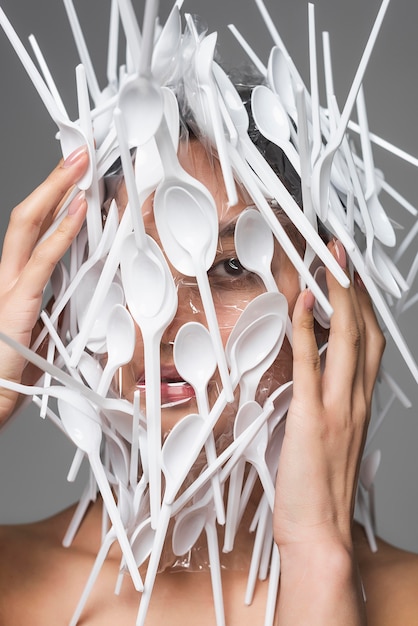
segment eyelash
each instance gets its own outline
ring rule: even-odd
[[[219,288],[228,289],[232,288],[235,289],[248,289],[253,287],[255,283],[259,283],[259,277],[253,273],[247,270],[242,266],[237,257],[232,256],[223,259],[219,259],[215,265],[209,270],[208,275],[213,285]]]
[[[235,257],[225,258],[221,260],[211,269],[215,270],[222,266],[227,274],[233,277],[240,276],[247,271],[241,264],[239,260]]]

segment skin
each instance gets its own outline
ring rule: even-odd
[[[296,273],[279,249],[275,258],[274,272],[279,287],[289,300],[293,326],[293,362],[287,345],[272,374],[277,379],[294,375],[294,395],[288,415],[277,481],[274,517],[274,537],[281,554],[281,582],[276,621],[282,626],[299,624],[344,626],[414,624],[418,613],[415,586],[418,567],[417,557],[379,541],[379,551],[373,556],[366,543],[361,528],[352,523],[354,497],[360,459],[370,413],[371,396],[385,343],[366,292],[356,280],[346,291],[328,273],[327,277],[330,300],[334,310],[324,371],[321,371],[312,311],[313,297],[309,291],[299,292]],[[64,549],[60,543],[73,512],[72,508],[42,522],[0,529],[0,624],[67,625],[100,545],[101,507],[99,500],[90,510],[70,549]],[[66,195],[87,167],[87,155],[82,153],[64,168],[62,162],[33,194],[13,211],[0,266],[0,328],[28,346],[38,318],[42,291],[54,267],[78,232],[85,217],[86,203],[79,197],[58,230],[43,243],[35,245]],[[196,614],[203,626],[214,624],[212,596],[208,572],[170,574],[166,572],[157,576],[147,624],[160,624],[169,617],[171,625],[196,624]],[[127,581],[119,599],[112,594],[120,558],[118,546],[114,545],[89,601],[81,623],[91,626],[135,622],[139,598]],[[232,568],[223,572],[227,624],[263,624],[267,583],[260,580],[252,607],[243,607],[246,571]],[[207,172],[214,169],[197,146],[183,161],[191,173],[213,187],[221,221],[225,215],[225,192]],[[18,380],[29,376],[21,359],[5,351],[0,362],[0,376]],[[125,393],[129,397],[143,371],[141,337],[139,332],[134,360],[124,375]],[[3,391],[0,397],[0,422],[7,420],[18,398]],[[191,409],[189,405],[163,414],[165,428]],[[181,309],[163,340],[163,352],[172,340],[175,325],[183,322],[186,311]],[[149,233],[156,237],[150,202],[145,208],[144,219]],[[346,267],[345,255],[340,243],[329,244],[341,267]],[[220,321],[224,342],[238,310]],[[251,551],[251,536],[239,537],[243,551]],[[244,198],[228,217],[236,216],[247,203]],[[228,241],[221,244],[218,261],[227,250]],[[361,579],[368,599],[365,606],[361,589]]]

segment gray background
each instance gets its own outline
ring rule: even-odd
[[[26,410],[3,430],[0,439],[0,523],[18,522],[42,518],[76,500],[84,483],[85,472],[75,485],[67,485],[65,477],[74,450],[49,423],[41,421],[33,410]],[[54,139],[56,129],[4,35],[0,31],[0,82],[1,86],[0,144],[2,153],[0,177],[2,234],[6,226],[10,209],[38,184],[59,158],[59,145]],[[418,128],[417,119],[418,89],[416,24],[418,16],[418,5],[408,0],[392,0],[366,76],[365,86],[371,129],[411,153],[418,155]],[[417,387],[389,341],[387,359],[392,373],[414,403],[414,408],[406,410],[395,404],[376,441],[384,454],[377,481],[378,531],[384,538],[406,548],[418,551],[418,460],[416,449],[418,444]],[[74,69],[78,62],[62,3],[56,0],[3,0],[1,4],[23,40],[32,32],[36,35],[71,115],[76,115]],[[337,98],[342,106],[379,5],[378,0],[319,0],[316,4],[317,29],[330,31]],[[245,56],[225,25],[234,22],[266,63],[272,41],[253,2],[230,0],[185,0],[184,10],[204,16],[211,30],[218,30],[222,58],[232,65],[241,62]],[[307,3],[303,0],[267,0],[267,5],[294,60],[307,81]],[[106,19],[109,2],[104,0],[80,0],[76,4],[102,86],[105,78],[103,61],[106,39]],[[416,169],[377,149],[375,154],[376,164],[384,170],[388,181],[397,188],[413,203],[417,201]],[[413,354],[418,355],[418,340],[414,324],[417,309],[412,309],[401,321]],[[391,214],[409,229],[414,221],[392,201]],[[161,17],[166,16],[171,3],[165,0],[161,6]]]

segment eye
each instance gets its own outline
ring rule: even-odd
[[[222,261],[223,267],[226,273],[230,275],[235,277],[240,276],[246,271],[237,258],[230,258]]]
[[[249,272],[244,268],[236,257],[228,257],[223,259],[219,259],[212,267],[209,271],[209,276],[214,279],[230,281],[239,278],[243,278]]]
[[[245,269],[236,257],[232,256],[223,259],[219,259],[215,265],[209,270],[208,274],[213,288],[221,290],[247,290],[254,289],[255,284],[259,284],[260,280],[255,274]]]

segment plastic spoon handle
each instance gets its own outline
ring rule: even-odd
[[[99,183],[96,165],[96,161],[94,145],[93,126],[91,117],[89,96],[85,70],[83,64],[76,67],[76,80],[80,123],[80,127],[85,136],[89,146],[90,164],[92,176],[91,184],[86,191],[86,197],[88,208],[86,217],[89,247],[89,255],[92,255],[99,244],[102,233],[102,222]]]
[[[134,170],[132,163],[132,158],[129,150],[127,138],[127,133],[121,109],[116,108],[114,114],[114,120],[118,138],[121,158],[126,186],[129,200],[129,207],[134,228],[135,238],[137,246],[143,250],[146,246],[146,234],[142,216],[142,211],[135,182]]]
[[[149,76],[150,74],[152,56],[154,40],[155,23],[158,13],[159,0],[146,0],[145,4],[143,25],[142,36],[143,36],[141,44],[141,55],[139,61],[139,65],[138,74],[144,76]]]
[[[54,99],[47,87],[44,81],[32,60],[6,15],[0,6],[0,24],[29,76],[51,117],[55,122],[61,117]]]
[[[69,118],[64,104],[62,100],[54,80],[47,64],[44,56],[34,35],[32,33],[28,38],[40,67],[46,83],[53,97],[58,108],[64,117]]]
[[[264,626],[273,626],[275,617],[275,612],[277,601],[280,576],[280,553],[277,545],[273,542],[272,554],[270,568],[268,588],[265,619]]]
[[[222,383],[228,398],[232,399],[233,395],[225,353],[223,346],[218,324],[213,300],[207,274],[203,268],[203,263],[200,259],[196,259],[195,265],[196,277],[209,330],[213,343],[214,348],[216,355],[218,367]]]
[[[142,38],[133,7],[130,0],[118,0],[119,10],[129,49],[131,56],[138,64],[141,54],[141,44]]]
[[[111,7],[109,23],[108,48],[107,63],[107,71],[106,73],[108,81],[110,85],[116,85],[118,81],[117,70],[118,41],[119,37],[119,13],[117,0],[111,0]]]
[[[390,0],[383,0],[369,37],[346,100],[337,128],[322,154],[318,159],[313,170],[312,182],[317,212],[320,217],[326,217],[328,206],[329,185],[330,173],[334,155],[344,138],[351,113],[355,103],[371,54]]]
[[[104,540],[101,545],[90,573],[76,608],[70,621],[69,626],[76,626],[84,608],[96,580],[100,572],[107,555],[112,545],[116,539],[116,535],[113,526],[106,535]]]
[[[160,387],[161,383],[160,360],[160,346],[161,333],[150,335],[146,332],[143,333],[144,343],[145,376],[146,394],[147,443],[148,455],[149,487],[150,497],[151,523],[153,528],[157,528],[157,524],[160,510],[161,494],[161,398]]]
[[[210,520],[205,525],[205,529],[207,540],[212,588],[216,619],[217,626],[225,626],[225,615],[223,597],[223,592],[221,576],[221,571],[219,555],[218,537],[215,525],[214,520]]]
[[[89,460],[97,483],[103,498],[110,519],[114,528],[131,576],[135,587],[138,591],[142,591],[143,587],[142,580],[137,567],[130,543],[129,542],[114,499],[106,477],[105,472],[98,454],[89,454]]]
[[[136,626],[144,626],[155,580],[157,574],[158,566],[171,515],[172,506],[167,504],[164,499],[161,509],[152,549],[148,566],[138,613],[137,617]]]
[[[97,102],[100,95],[100,89],[86,43],[72,0],[63,0],[64,4],[77,48],[81,62],[85,68],[88,85],[94,101]]]

